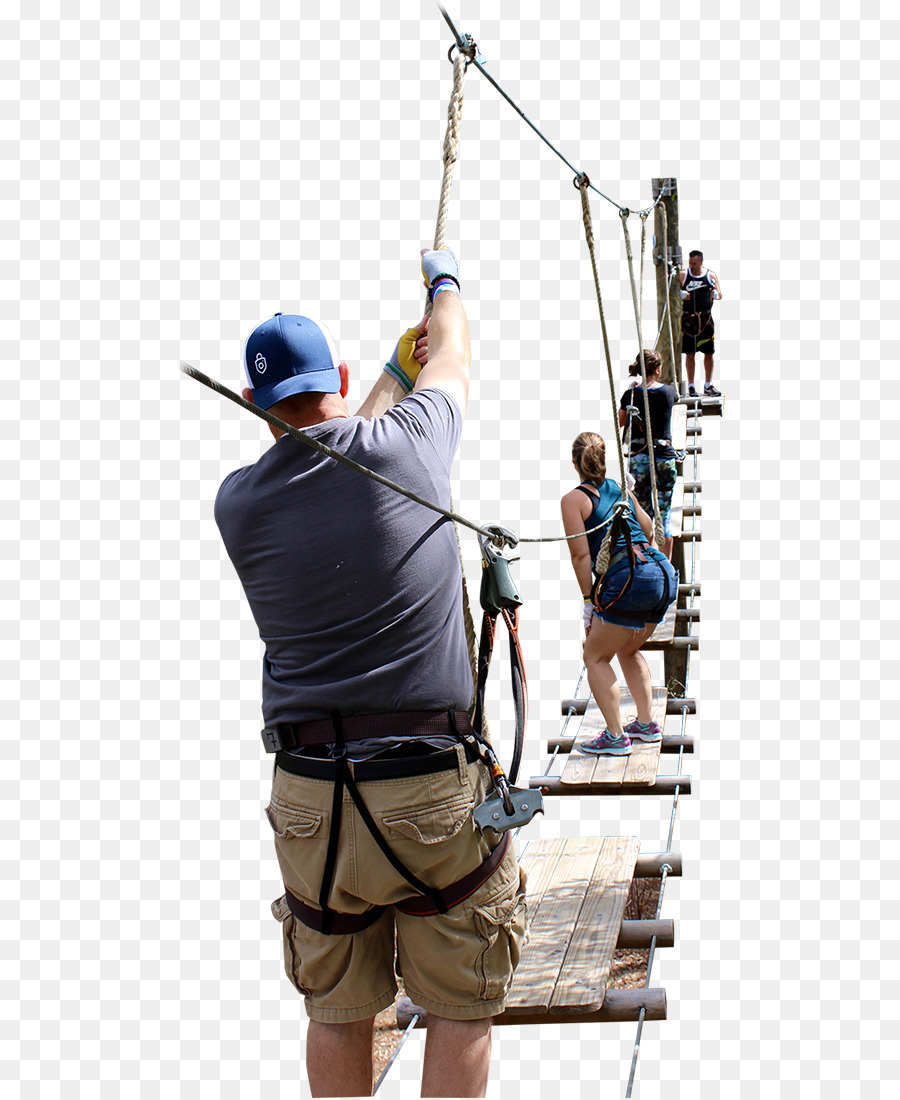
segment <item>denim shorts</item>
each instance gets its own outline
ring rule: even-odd
[[[666,557],[653,547],[644,549],[645,562],[636,561],[633,583],[627,593],[613,604],[608,611],[594,611],[602,621],[621,626],[637,629],[649,623],[660,623],[665,617],[666,611],[677,595],[678,575]],[[614,599],[628,581],[629,567],[627,556],[621,551],[621,557],[615,555],[611,566],[604,576],[599,595],[599,603],[605,604]]]

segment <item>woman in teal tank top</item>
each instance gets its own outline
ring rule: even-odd
[[[596,594],[596,605],[590,601],[594,583],[593,566],[622,493],[619,484],[606,477],[605,443],[597,433],[583,432],[574,440],[571,457],[582,483],[562,498],[561,507],[566,534],[579,536],[568,541],[572,565],[584,600],[585,647],[584,662],[591,690],[608,726],[602,735],[580,746],[583,751],[606,755],[630,754],[632,739],[653,742],[661,740],[661,732],[651,716],[652,686],[649,667],[639,651],[677,595],[678,578],[667,558],[653,546],[652,522],[629,489],[630,508],[624,519],[633,545],[635,559],[633,579],[624,537],[616,543]],[[619,685],[611,661],[617,657],[637,710],[637,718],[624,727],[621,722]]]

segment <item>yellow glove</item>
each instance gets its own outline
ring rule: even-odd
[[[417,326],[407,330],[398,342],[391,357],[383,369],[402,386],[409,394],[414,389],[415,383],[423,365],[415,356],[416,347],[418,342],[425,333],[422,328]]]

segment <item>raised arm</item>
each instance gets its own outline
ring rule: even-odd
[[[401,337],[390,359],[368,395],[357,411],[357,415],[367,418],[381,415],[405,396],[426,386],[435,386],[450,394],[464,414],[467,401],[471,355],[467,318],[458,293],[458,262],[452,250],[445,249],[438,251],[422,250],[422,270],[426,286],[432,293],[432,315],[425,317]]]
[[[422,270],[432,296],[433,310],[428,331],[428,359],[415,382],[415,391],[434,386],[454,397],[463,415],[467,405],[471,351],[467,317],[459,295],[458,262],[452,250],[444,249],[437,251],[424,251],[422,259]]]

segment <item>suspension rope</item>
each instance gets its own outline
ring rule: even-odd
[[[630,236],[627,228],[628,210],[620,213],[626,249],[638,341],[638,360],[641,372],[644,402],[645,421],[644,425],[649,467],[651,491],[651,500],[654,513],[654,531],[657,547],[662,548],[665,540],[664,525],[659,505],[656,478],[654,443],[651,430],[649,396],[643,346],[641,308],[633,270],[633,259]],[[642,234],[641,271],[643,268],[646,215],[642,213]]]
[[[595,254],[592,220],[587,192],[590,182],[587,176],[583,173],[572,182],[580,192],[585,235],[589,252],[600,317],[612,409],[613,421],[617,425],[617,409],[616,392],[601,292]],[[611,532],[607,531],[594,563],[594,572],[600,578],[608,567],[611,552],[610,543]],[[617,427],[615,432],[621,475],[621,502],[627,502],[627,477],[621,437]]]
[[[442,250],[445,244],[445,233],[453,173],[458,151],[463,99],[463,83],[469,61],[475,50],[474,43],[460,46],[453,64],[453,87],[448,106],[447,124],[443,149],[443,172],[433,246],[434,250]],[[458,526],[453,525],[459,556],[462,581],[462,597],[464,628],[474,692],[478,681],[478,650]],[[426,293],[425,315],[430,316],[433,306],[432,298]]]
[[[677,269],[673,266],[670,272],[669,278],[666,285],[666,301],[663,312],[663,316],[660,323],[654,343],[654,350],[658,350],[659,343],[662,332],[668,317],[669,321],[670,340],[671,342],[671,323],[669,313],[669,295],[673,279],[677,273]]]

